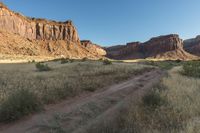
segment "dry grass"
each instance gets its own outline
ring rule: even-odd
[[[60,61],[48,62],[47,64],[53,70],[45,72],[39,72],[35,67],[35,63],[23,64],[0,64],[0,70],[1,68],[0,75],[0,108],[1,110],[1,104],[5,103],[10,95],[17,91],[22,89],[29,90],[34,93],[39,100],[44,104],[54,103],[60,100],[64,99],[78,95],[83,92],[91,92],[109,85],[114,84],[127,79],[135,75],[142,73],[153,68],[150,67],[146,67],[143,65],[135,64],[119,63],[115,63],[111,65],[105,65],[101,62],[93,61],[88,61],[82,62],[76,61],[72,63],[60,64]]]
[[[170,71],[168,76],[163,79],[161,84],[154,87],[151,92],[146,95],[137,105],[132,101],[121,111],[120,115],[115,118],[107,125],[103,124],[97,129],[91,131],[98,133],[178,133],[176,132],[185,133],[196,133],[200,132],[200,88],[199,90],[200,83],[200,79],[190,78],[192,77],[186,77],[180,74],[182,67],[176,67]]]

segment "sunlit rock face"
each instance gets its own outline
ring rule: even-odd
[[[183,50],[183,43],[182,39],[180,39],[178,35],[174,34],[170,34],[172,35],[161,36],[153,38],[148,41],[144,43],[143,44],[143,51],[146,57],[151,56],[149,57],[153,56],[157,56],[155,55],[160,54],[167,52],[177,50]]]
[[[48,40],[69,40],[73,42],[78,42],[79,40],[78,34],[76,29],[73,25],[71,21],[62,22],[48,21],[50,20],[41,19],[29,18],[22,15],[18,13],[16,13],[10,10],[5,6],[1,3],[0,6],[0,27],[1,29],[12,33],[19,34],[19,35],[29,39]]]
[[[93,43],[89,40],[82,40],[81,42],[82,46],[83,46],[89,51],[90,51],[95,55],[105,56],[106,55],[106,51],[101,47],[98,45]]]
[[[105,48],[105,49],[107,53],[107,57],[115,59],[124,59],[128,60],[133,59],[143,59],[147,58],[162,59],[180,59],[184,60],[186,59],[197,58],[187,53],[183,48],[183,40],[179,38],[179,36],[175,34],[171,34],[169,35],[155,37],[144,43],[136,42],[127,43],[127,45],[120,45],[107,48]]]
[[[86,57],[93,58],[100,58],[105,55],[105,51],[99,46],[95,45],[92,43],[81,43],[76,29],[71,20],[64,22],[59,22],[42,19],[31,18],[23,16],[22,14],[16,13],[12,11],[2,3],[0,3],[0,54],[17,55],[51,56],[73,58],[82,58]]]

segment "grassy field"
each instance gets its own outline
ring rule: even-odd
[[[45,63],[45,65],[33,63],[23,64],[0,64],[0,87],[0,122],[7,122],[19,119],[23,116],[41,110],[43,105],[57,102],[61,100],[76,96],[84,92],[93,92],[106,86],[120,82],[149,70],[153,68],[151,67],[140,64],[134,63],[114,63],[98,61],[76,61],[72,60],[68,61],[61,61],[56,61]]]
[[[107,123],[102,122],[97,126],[95,126],[99,128],[95,129],[91,128],[88,132],[103,133],[200,133],[200,90],[199,88],[200,84],[200,80],[195,72],[197,72],[197,66],[198,62],[189,63],[189,65],[187,61],[183,68],[179,66],[174,68],[168,72],[168,76],[163,79],[161,83],[152,88],[152,91],[148,93],[145,97],[135,104],[135,102],[130,100],[129,103],[125,103],[126,105],[120,112],[120,114]],[[191,71],[191,73],[188,72],[188,66]]]

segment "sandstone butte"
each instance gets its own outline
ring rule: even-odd
[[[39,19],[26,17],[22,15],[11,10],[2,3],[0,3],[0,52],[1,56],[3,55],[18,56],[18,55],[25,56],[32,56],[51,57],[55,57],[78,58],[82,58],[86,57],[91,58],[100,58],[106,54],[105,50],[104,50],[99,46],[94,44],[90,41],[83,41],[83,45],[81,42],[77,30],[73,24],[71,20],[64,22],[59,22],[43,19]]]

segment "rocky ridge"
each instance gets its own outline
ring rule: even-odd
[[[169,35],[155,37],[146,42],[142,43],[138,42],[127,43],[127,45],[113,46],[115,47],[106,48],[107,54],[107,55],[109,58],[125,60],[134,59],[143,59],[147,58],[162,59],[169,59],[173,60],[180,59],[182,60],[189,59],[197,58],[196,57],[186,52],[183,48],[183,40],[179,38],[179,36],[175,34],[171,34]]]

